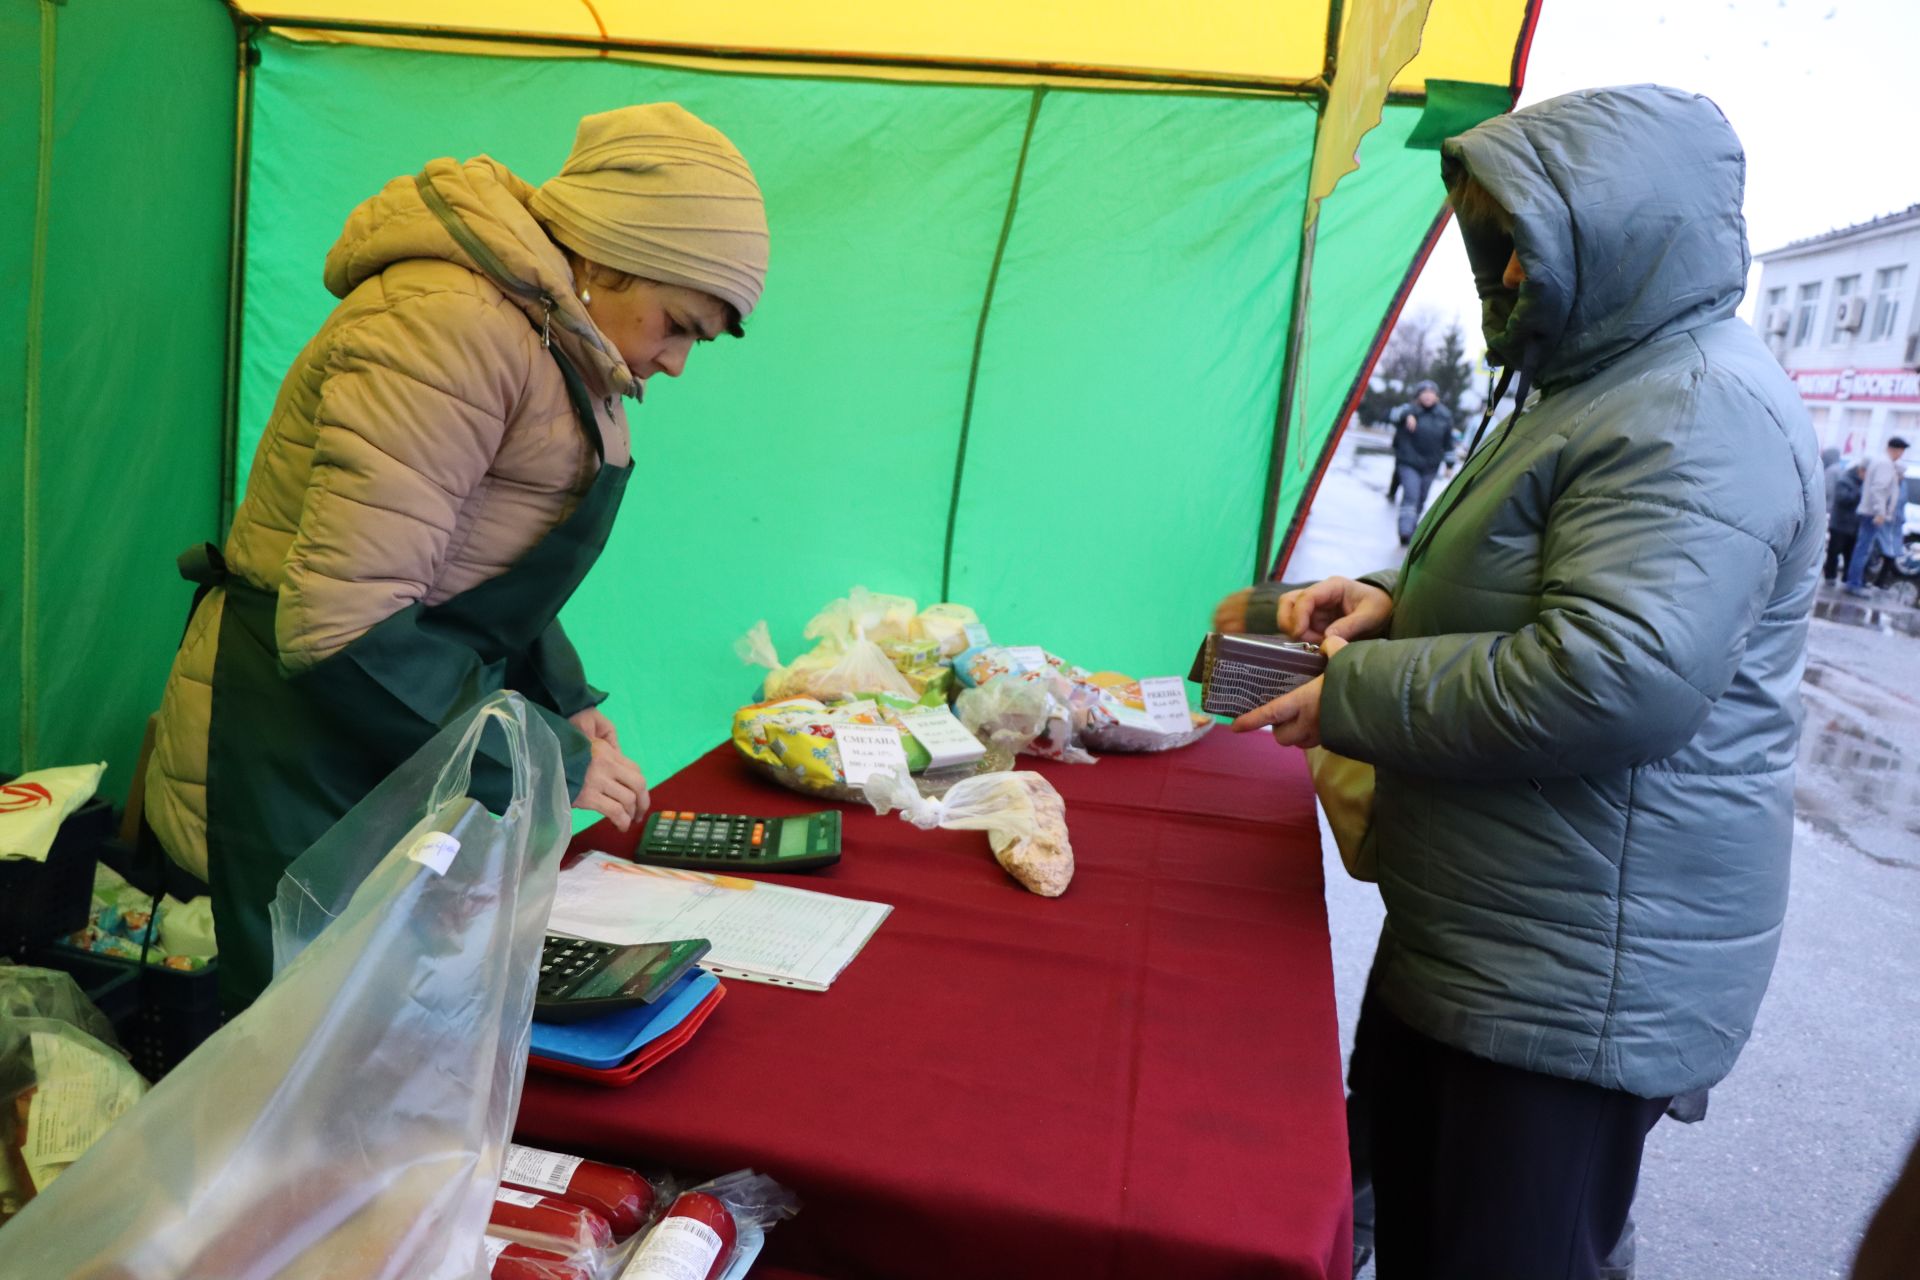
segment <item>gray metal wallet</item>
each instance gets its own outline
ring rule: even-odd
[[[1199,651],[1189,678],[1202,686],[1201,710],[1211,714],[1238,716],[1255,709],[1303,685],[1324,672],[1328,660],[1317,645],[1269,636],[1210,633]]]

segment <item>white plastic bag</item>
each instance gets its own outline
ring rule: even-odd
[[[986,830],[997,861],[1020,885],[1041,896],[1060,897],[1073,878],[1074,862],[1065,819],[1064,802],[1050,783],[1036,772],[1022,771],[983,774],[958,782],[939,799],[923,797],[910,780],[883,769],[865,784],[866,798],[879,815],[898,809],[903,819],[923,829]]]
[[[23,774],[0,786],[0,859],[46,860],[63,821],[94,796],[106,767],[104,763],[43,769]]]
[[[525,1071],[538,958],[570,817],[559,744],[517,694],[496,694],[413,756],[288,869],[273,909],[277,975],[259,1000],[180,1065],[10,1225],[0,1243],[7,1276],[219,1280],[476,1280],[486,1274],[482,1243]],[[484,733],[504,733],[513,774],[512,802],[498,819],[465,798],[471,759]]]

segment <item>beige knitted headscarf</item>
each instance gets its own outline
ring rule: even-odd
[[[752,311],[762,292],[768,263],[769,237],[761,192],[745,159],[722,133],[672,102],[622,108],[585,117],[579,124],[573,149],[561,172],[536,190],[531,206],[562,244],[596,263],[653,281],[699,289],[732,304],[743,319]]]

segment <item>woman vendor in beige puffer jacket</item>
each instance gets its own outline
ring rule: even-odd
[[[224,551],[181,558],[203,589],[165,689],[147,781],[146,818],[173,859],[211,880],[227,1006],[248,1004],[271,976],[267,911],[283,868],[397,765],[490,691],[519,689],[560,737],[574,802],[625,827],[647,810],[646,782],[620,745],[555,616],[604,544],[632,459],[622,396],[637,397],[651,374],[679,375],[694,343],[739,330],[764,285],[768,239],[761,194],[745,161],[723,135],[671,103],[588,116],[562,173],[536,190],[490,159],[432,161],[420,175],[397,178],[354,211],[325,262],[325,285],[342,301],[286,374]]]

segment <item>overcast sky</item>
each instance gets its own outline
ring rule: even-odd
[[[1748,160],[1745,212],[1752,251],[1761,253],[1802,237],[1903,209],[1920,198],[1920,0],[1545,0],[1525,77],[1522,107],[1580,88],[1652,81],[1706,94],[1717,102],[1744,141]],[[1457,232],[1450,225],[1410,296],[1408,306],[1461,317],[1472,350],[1479,351],[1478,304]]]

